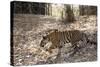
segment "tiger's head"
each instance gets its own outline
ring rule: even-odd
[[[48,31],[47,32],[45,36],[41,36],[43,37],[40,44],[40,47],[44,47],[50,40],[50,39],[55,32],[59,32],[58,31],[57,29],[51,29]]]
[[[49,40],[48,36],[43,36],[43,39],[41,40],[40,47],[44,47],[47,43]]]

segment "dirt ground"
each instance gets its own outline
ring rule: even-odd
[[[97,17],[92,15],[93,16],[83,16],[77,17],[77,20],[73,23],[62,23],[62,20],[58,20],[60,19],[58,17],[46,16],[41,15],[25,14],[16,14],[14,15],[13,30],[13,54],[14,52],[13,56],[14,64],[15,66],[26,65],[48,64],[64,63],[77,62],[95,61],[97,60]],[[55,60],[55,57],[56,59],[58,53],[57,50],[59,49],[55,49],[54,48],[53,53],[50,54],[47,50],[46,52],[45,49],[41,47],[40,46],[40,42],[48,29],[57,29],[61,31],[64,30],[70,30],[77,29],[84,32],[87,36],[89,41],[85,45],[78,49],[78,51],[72,56],[66,56],[69,54],[66,54],[66,46],[68,45],[64,45],[61,50],[61,56],[60,54],[59,59]],[[83,45],[83,43],[79,42],[79,45]],[[52,62],[55,61],[57,62]]]

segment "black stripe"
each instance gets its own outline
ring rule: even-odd
[[[62,31],[61,34],[61,44],[64,44],[64,35]]]
[[[70,35],[69,31],[65,32],[67,33],[66,38],[67,36],[67,41],[70,42]]]
[[[72,36],[72,31],[68,31],[69,33],[69,37],[68,38],[70,42],[71,40],[71,39],[73,35]]]
[[[65,30],[65,34],[64,35],[66,43],[68,43],[69,42],[68,37],[68,35],[66,31]]]
[[[66,41],[66,34],[64,30],[63,33],[63,37],[64,41],[63,39],[65,45]]]

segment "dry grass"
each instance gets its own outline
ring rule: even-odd
[[[14,65],[27,65],[40,64],[56,63],[54,62],[52,61],[56,61],[55,59],[57,56],[57,52],[58,54],[57,50],[59,49],[55,49],[52,54],[51,54],[44,50],[46,49],[40,47],[39,45],[43,35],[46,35],[46,30],[53,29],[57,29],[61,31],[63,30],[76,29],[83,31],[88,37],[89,40],[87,44],[83,47],[79,48],[77,52],[72,56],[66,57],[66,54],[67,56],[65,49],[66,51],[66,45],[61,49],[61,53],[62,53],[59,59],[58,58],[59,62],[56,62],[57,63],[61,63],[74,62],[91,61],[96,61],[97,59],[97,21],[96,16],[92,16],[86,17],[85,18],[81,16],[82,17],[79,17],[77,21],[74,22],[76,23],[67,24],[67,23],[65,24],[58,20],[57,19],[56,17],[47,16],[39,15],[22,14],[17,14],[15,15],[14,16],[14,27],[13,32],[14,32],[13,36],[14,40],[13,42],[14,48],[14,56],[13,54],[14,58]],[[82,44],[80,41],[79,44]]]

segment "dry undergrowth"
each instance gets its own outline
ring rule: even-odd
[[[18,15],[16,14],[14,17],[14,30],[13,28],[14,34],[14,38],[13,36],[14,40],[14,65],[25,65],[42,64],[55,63],[55,60],[57,64],[58,63],[74,62],[91,61],[95,61],[97,58],[97,46],[96,48],[97,44],[97,21],[96,16],[90,16],[86,18],[82,17],[79,18],[77,22],[76,20],[75,23],[67,24],[61,23],[61,21],[54,20],[56,19],[53,17],[38,15],[39,16],[35,15],[23,15],[25,14],[21,15],[22,14]],[[88,37],[88,43],[84,46],[80,47],[76,53],[72,56],[69,56],[68,58],[68,54],[66,54],[67,45],[64,45],[61,50],[61,55],[57,61],[55,59],[57,57],[58,51],[60,49],[54,49],[52,54],[51,54],[44,50],[46,49],[39,46],[40,44],[41,39],[42,41],[42,36],[46,35],[46,31],[50,29],[57,29],[61,31],[63,30],[76,29],[83,31]],[[77,43],[80,45],[81,44],[82,46],[83,42],[81,41]]]

